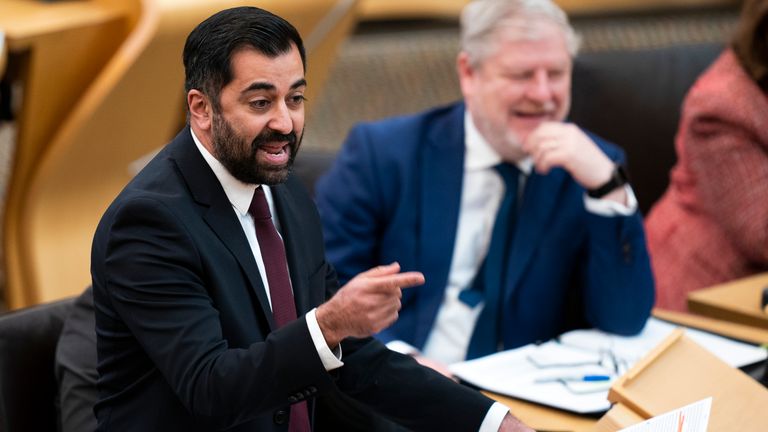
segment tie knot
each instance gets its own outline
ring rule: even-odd
[[[508,163],[501,163],[494,166],[494,167],[501,176],[508,191],[516,188],[518,181],[520,172],[518,168]]]
[[[271,215],[262,185],[255,189],[253,197],[248,211],[255,220],[267,220],[271,219]]]

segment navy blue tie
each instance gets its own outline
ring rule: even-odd
[[[519,170],[512,165],[504,163],[493,167],[500,173],[505,185],[505,192],[495,220],[488,252],[485,259],[478,272],[471,288],[461,292],[459,298],[469,305],[477,304],[478,300],[483,300],[485,304],[476,324],[467,352],[467,359],[471,359],[494,353],[498,350],[500,338],[501,310],[506,274],[506,265],[511,247],[517,210]]]

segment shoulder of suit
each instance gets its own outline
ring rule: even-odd
[[[375,133],[381,133],[390,135],[406,132],[410,133],[419,128],[427,127],[434,122],[439,121],[448,117],[455,116],[459,121],[463,120],[464,105],[463,102],[456,102],[451,104],[434,107],[420,112],[395,116],[368,122],[361,122],[355,126],[372,130]]]

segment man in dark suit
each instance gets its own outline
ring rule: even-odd
[[[422,361],[448,374],[446,364],[550,338],[575,327],[593,327],[627,336],[642,329],[653,304],[654,290],[640,214],[621,167],[624,155],[618,148],[564,120],[569,109],[572,60],[578,41],[562,10],[549,0],[477,0],[466,5],[461,17],[461,47],[457,65],[464,102],[412,115],[357,125],[349,135],[329,173],[318,182],[316,197],[326,236],[326,250],[343,283],[361,269],[396,259],[404,269],[418,269],[427,277],[425,286],[404,292],[399,321],[377,335],[391,347],[420,357]]]
[[[304,52],[300,36],[288,22],[259,8],[243,7],[219,12],[200,24],[188,37],[184,51],[189,125],[130,182],[104,214],[93,241],[92,268],[98,346],[99,400],[95,408],[99,430],[229,431],[310,431],[319,406],[317,398],[341,393],[411,429],[430,430],[528,430],[502,407],[477,392],[461,386],[380,344],[369,336],[396,320],[402,288],[423,284],[423,276],[416,272],[400,273],[397,263],[366,270],[339,289],[333,268],[325,260],[319,217],[307,192],[289,174],[304,128]]]

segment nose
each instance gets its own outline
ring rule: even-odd
[[[290,110],[284,102],[275,104],[275,108],[273,110],[271,119],[269,120],[268,127],[272,130],[283,134],[287,134],[293,131],[293,123]]]
[[[552,83],[548,75],[547,71],[543,69],[539,69],[534,74],[528,88],[527,95],[529,98],[538,102],[546,102],[551,100],[553,92],[552,89]]]

